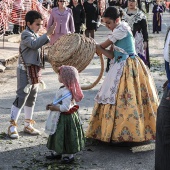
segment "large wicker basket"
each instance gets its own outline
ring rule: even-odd
[[[63,65],[70,65],[76,67],[79,72],[83,71],[89,64],[93,58],[95,53],[96,53],[96,45],[95,41],[91,38],[88,38],[84,36],[79,34],[74,33],[72,34],[68,34],[63,36],[58,40],[57,40],[55,44],[49,48],[47,57],[52,66],[53,70],[57,73],[58,71],[58,67],[62,66]],[[102,55],[102,54],[99,55],[101,63],[101,68],[100,73],[96,81],[88,86],[83,86],[82,89],[85,90],[93,88],[100,80],[103,74],[104,70],[104,61]]]

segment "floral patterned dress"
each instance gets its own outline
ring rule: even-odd
[[[86,133],[86,137],[100,140],[106,142],[114,141],[119,142],[129,141],[130,142],[139,142],[151,140],[155,139],[156,126],[155,128],[156,120],[156,115],[157,109],[159,102],[156,88],[152,77],[148,68],[140,58],[141,57],[136,56],[134,39],[129,26],[124,21],[113,30],[112,34],[108,38],[113,42],[114,46],[114,58],[111,62],[111,65],[108,73],[105,78],[103,83],[95,98],[95,104],[92,113],[89,125]]]

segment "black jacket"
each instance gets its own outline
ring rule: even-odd
[[[68,7],[72,9],[74,21],[75,24],[82,24],[83,23],[84,25],[85,21],[85,12],[83,6],[80,4],[79,3],[76,7],[73,5],[68,5]]]

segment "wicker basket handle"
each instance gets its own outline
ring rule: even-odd
[[[100,53],[96,52],[96,53],[100,58],[101,67],[99,76],[98,77],[92,84],[85,86],[81,86],[82,91],[83,90],[87,90],[91,89],[96,85],[97,85],[101,78],[102,78],[104,71],[104,62],[103,55]]]

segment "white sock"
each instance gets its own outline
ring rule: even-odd
[[[25,119],[29,119],[32,120],[33,113],[34,107],[35,106],[32,107],[24,106]]]
[[[18,118],[21,112],[21,109],[16,107],[17,106],[12,105],[11,110],[11,120],[14,120],[16,123],[18,120]],[[18,131],[17,130],[16,126],[11,126],[10,129],[11,133]]]
[[[18,118],[21,112],[21,109],[16,107],[17,106],[12,105],[11,110],[11,120],[14,120],[16,123],[18,120]]]

